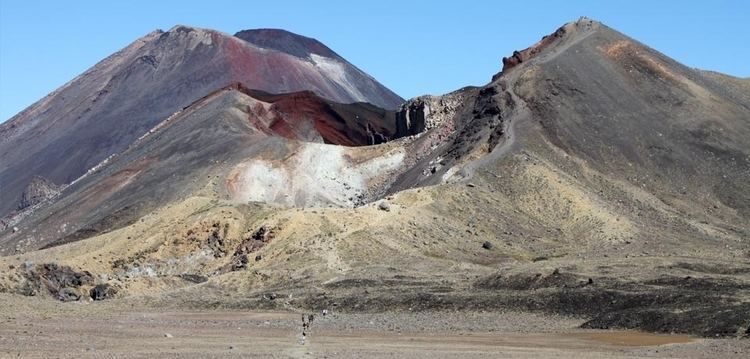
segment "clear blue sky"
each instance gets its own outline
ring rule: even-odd
[[[750,77],[750,1],[636,1],[548,1],[544,0],[524,1],[387,1],[284,1],[280,0],[246,1],[205,0],[199,1],[68,1],[0,0],[0,122],[4,121],[107,56],[154,29],[167,29],[177,24],[211,28],[230,33],[243,29],[266,27],[282,28],[307,36],[316,38],[405,98],[426,94],[440,94],[468,85],[482,85],[501,67],[500,60],[515,49],[525,48],[564,23],[585,15],[600,21],[645,43],[689,66],[718,71],[741,77]]]

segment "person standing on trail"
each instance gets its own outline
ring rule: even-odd
[[[301,314],[302,324],[302,334],[301,332],[302,338],[301,337],[303,346],[305,344],[306,336],[306,331],[309,325],[309,324],[306,320],[306,316],[303,312],[303,314]]]

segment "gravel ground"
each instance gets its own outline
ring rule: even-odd
[[[677,335],[660,335],[620,331],[599,331],[576,329],[581,321],[577,319],[521,313],[437,312],[397,312],[373,314],[346,314],[333,312],[324,317],[318,313],[304,341],[301,334],[301,313],[282,312],[226,311],[179,311],[160,312],[152,308],[141,308],[125,302],[62,304],[48,300],[4,295],[0,297],[5,305],[0,311],[0,358],[68,358],[72,357],[103,358],[138,358],[169,357],[192,358],[221,357],[319,358],[382,357],[423,357],[427,355],[437,358],[462,357],[478,358],[493,357],[525,358],[530,357],[622,358],[633,357],[702,357],[745,358],[750,351],[750,340],[718,339],[701,339]]]

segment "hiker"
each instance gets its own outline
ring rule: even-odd
[[[307,316],[303,313],[302,315],[301,313],[302,325],[302,326],[301,338],[303,346],[305,344],[306,336],[306,332],[309,326],[309,322],[306,321]]]

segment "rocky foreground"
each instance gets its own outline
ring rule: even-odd
[[[96,303],[72,303],[61,306],[44,301],[15,296],[1,295],[4,305],[0,312],[0,356],[29,358],[114,356],[121,358],[179,357],[184,358],[238,357],[257,356],[272,358],[350,358],[355,356],[421,358],[427,353],[436,358],[491,358],[500,356],[514,358],[558,357],[562,358],[703,357],[744,358],[750,351],[750,344],[747,340],[727,339],[702,339],[681,335],[660,335],[621,331],[600,331],[575,329],[582,321],[555,316],[541,316],[511,312],[416,312],[406,311],[376,314],[345,314],[333,311],[324,316],[317,313],[303,340],[300,313],[248,311],[187,310],[142,307],[135,301],[116,301]]]

